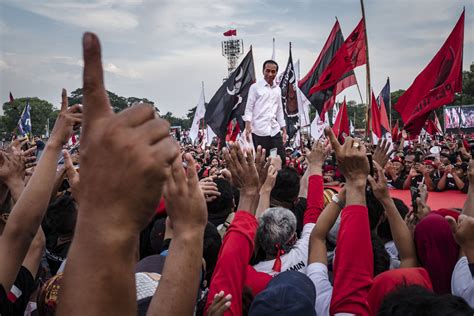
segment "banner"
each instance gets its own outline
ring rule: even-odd
[[[460,128],[461,129],[474,128],[474,105],[467,105],[460,107],[446,107],[444,111],[445,122],[444,123],[445,129],[456,129]]]

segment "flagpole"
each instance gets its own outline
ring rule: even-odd
[[[363,0],[360,0],[361,6],[362,16],[364,23],[365,38],[366,54],[366,85],[367,115],[367,132],[366,136],[368,136],[372,141],[371,124],[371,108],[372,102],[370,93],[371,93],[370,73],[369,54],[368,40],[367,31],[367,26],[366,22],[364,4]]]
[[[390,124],[390,128],[392,128],[392,109],[391,94],[389,90],[389,116]],[[387,81],[389,82],[389,77],[387,77]]]

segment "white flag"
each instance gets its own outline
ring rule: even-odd
[[[311,128],[311,135],[315,140],[319,140],[324,133],[324,128],[329,125],[328,119],[324,122],[321,120],[318,112],[316,112],[316,116],[311,125],[310,130]]]
[[[198,135],[199,128],[200,122],[201,119],[204,118],[205,112],[205,103],[204,88],[204,84],[202,84],[202,89],[201,93],[200,98],[197,104],[195,114],[189,134],[189,138],[190,137],[192,142],[194,142]]]
[[[310,125],[310,120],[309,115],[310,109],[309,107],[311,103],[310,102],[302,92],[296,84],[297,101],[298,105],[298,110],[300,122],[300,126],[302,127]],[[298,59],[294,66],[295,74],[298,82],[300,78],[300,63],[299,59]]]
[[[332,125],[334,125],[336,121],[337,115],[339,111],[339,107],[336,103],[333,108],[332,117]]]
[[[355,129],[354,125],[353,124],[352,120],[350,120],[350,134],[353,135],[354,135]]]
[[[207,130],[206,134],[207,138],[206,140],[206,144],[209,146],[211,145],[213,140],[216,135],[209,126],[207,126]]]

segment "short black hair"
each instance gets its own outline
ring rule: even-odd
[[[276,65],[277,69],[276,68],[277,73],[279,68],[278,63],[273,60],[266,60],[263,64],[262,71],[264,71],[266,65],[268,64],[272,64]]]
[[[300,178],[295,168],[285,166],[280,170],[278,171],[274,187],[271,192],[271,198],[281,202],[294,203],[297,199],[300,187]]]
[[[48,225],[53,231],[59,235],[72,235],[74,232],[76,222],[77,214],[77,207],[74,198],[68,194],[64,194],[49,205],[47,210],[46,219]]]
[[[375,196],[372,191],[373,190],[366,190],[366,204],[368,208],[369,222],[370,226],[370,230],[374,230],[377,226],[379,223],[381,218],[384,213],[384,209],[380,202]]]
[[[219,252],[222,244],[221,236],[219,234],[217,229],[215,225],[210,222],[207,223],[204,233],[203,246],[203,257],[206,262],[206,270],[205,277],[208,285],[210,284],[212,275],[216,266]]]
[[[374,277],[384,272],[389,270],[390,266],[390,257],[384,246],[383,242],[380,238],[376,233],[372,232],[371,235],[371,239],[373,255],[374,265]]]
[[[208,220],[212,223],[217,226],[224,223],[228,215],[233,211],[234,201],[234,197],[232,187],[228,180],[220,178],[218,178],[213,181],[216,183],[218,191],[220,192],[220,196],[219,196],[212,201],[207,203],[208,215]]]
[[[387,219],[385,219],[379,226],[377,230],[378,236],[382,238],[385,241],[389,241],[393,240],[392,234],[389,223]],[[393,201],[399,213],[403,219],[404,219],[407,214],[408,214],[409,210],[408,206],[401,200],[397,198],[392,198]]]
[[[377,315],[382,316],[408,316],[429,315],[434,316],[455,315],[459,316],[468,315],[473,316],[473,310],[463,298],[451,295],[438,295],[418,285],[413,285],[411,286],[402,286],[397,289],[386,296],[381,305]]]

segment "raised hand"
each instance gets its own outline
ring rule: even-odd
[[[169,123],[156,117],[153,107],[146,104],[133,106],[117,114],[113,113],[104,85],[100,43],[96,35],[87,32],[83,37],[84,70],[83,77],[83,119],[81,141],[79,195],[79,208],[74,240],[69,251],[64,281],[61,291],[61,302],[58,306],[58,315],[81,315],[86,314],[129,315],[136,314],[135,278],[133,272],[136,261],[136,248],[139,242],[139,233],[148,224],[161,197],[164,185],[171,174],[171,165],[179,155],[179,148],[169,134]],[[61,144],[68,140],[74,126],[79,120],[79,113],[73,111],[74,106],[68,109],[63,97],[62,110],[52,134],[53,142]],[[189,273],[198,273],[202,252],[202,239],[193,236],[201,245],[187,242],[196,251],[192,254],[199,260],[197,267],[193,266]],[[173,238],[172,246],[176,241],[176,247],[183,249],[182,255],[186,257],[187,247]],[[176,251],[170,250],[167,263],[173,264]],[[183,265],[176,265],[184,275],[191,279]],[[175,233],[181,223],[178,214],[174,223]],[[95,283],[89,280],[97,273],[101,276]],[[195,289],[190,287],[197,294],[198,275]],[[198,190],[200,198],[204,200],[202,193]],[[198,188],[197,178],[194,183]],[[119,299],[110,300],[112,296]],[[169,298],[167,304],[172,305]]]
[[[389,157],[388,152],[390,147],[390,143],[385,139],[383,141],[378,143],[376,147],[374,152],[373,159],[376,162],[383,168],[387,163],[389,159]]]
[[[340,145],[331,128],[326,128],[325,131],[330,140],[332,148],[336,154],[336,158],[339,169],[346,179],[346,183],[353,182],[359,184],[365,185],[366,180],[369,173],[369,164],[366,155],[366,149],[364,144],[359,140],[354,139],[351,137],[347,137],[343,146]]]
[[[329,152],[328,147],[327,149],[322,141],[318,141],[313,144],[313,145],[311,150],[305,148],[305,156],[308,161],[308,165],[322,168],[323,164],[327,157]]]
[[[231,294],[225,295],[223,294],[226,294],[222,291],[220,292],[214,296],[213,301],[208,311],[207,316],[223,316],[225,312],[226,311],[230,308],[231,304],[232,296]]]
[[[257,171],[259,176],[259,181],[261,187],[265,181],[266,178],[269,165],[266,160],[266,150],[259,145],[257,148],[256,152],[255,163]]]
[[[57,146],[61,147],[67,143],[73,132],[73,128],[78,126],[82,124],[82,119],[83,117],[81,105],[77,104],[69,107],[67,97],[67,93],[65,89],[62,89],[62,99],[61,108],[55,123],[48,142]]]
[[[232,175],[232,181],[234,186],[241,190],[247,191],[258,192],[259,186],[259,179],[252,152],[250,150],[246,151],[246,157],[240,147],[239,143],[234,143],[230,145],[230,151],[226,148],[224,148],[224,158]]]
[[[382,202],[391,200],[386,179],[382,168],[378,163],[374,161],[374,166],[376,170],[377,174],[377,177],[375,178],[370,175],[368,177],[369,182],[375,197],[380,201]]]
[[[68,151],[63,149],[62,154],[63,152],[64,162],[64,166],[70,187],[71,189],[72,195],[75,199],[77,202],[79,199],[80,192],[79,185],[79,174],[74,167],[71,157]]]
[[[23,181],[25,174],[25,159],[23,155],[17,152],[10,152],[0,151],[0,180],[8,185],[13,181]]]
[[[171,173],[171,165],[178,154],[178,146],[169,134],[169,123],[162,119],[156,118],[153,106],[142,104],[131,107],[117,114],[113,113],[104,87],[100,45],[97,36],[88,32],[83,38],[84,54],[84,84],[83,111],[84,118],[81,142],[81,178],[80,185],[81,197],[88,197],[79,203],[84,206],[84,215],[93,216],[97,221],[113,224],[113,229],[122,233],[127,228],[134,233],[140,231],[148,222],[161,196],[164,183]],[[100,212],[93,211],[101,208]]]
[[[205,199],[199,183],[194,160],[190,154],[185,154],[184,157],[188,165],[186,172],[183,167],[181,156],[178,155],[172,165],[172,172],[165,184],[164,194],[167,213],[170,219],[173,229],[176,234],[187,232],[191,229],[196,227],[204,232],[204,228],[207,223],[207,208]]]
[[[212,177],[208,177],[203,179],[199,181],[200,188],[203,194],[206,201],[207,202],[211,202],[217,198],[219,195],[220,197],[220,192],[218,191],[217,184],[214,182]]]
[[[461,247],[468,257],[470,263],[474,258],[474,218],[463,214],[458,217],[457,223],[453,217],[447,216],[446,218],[449,223],[455,239],[459,246]]]

